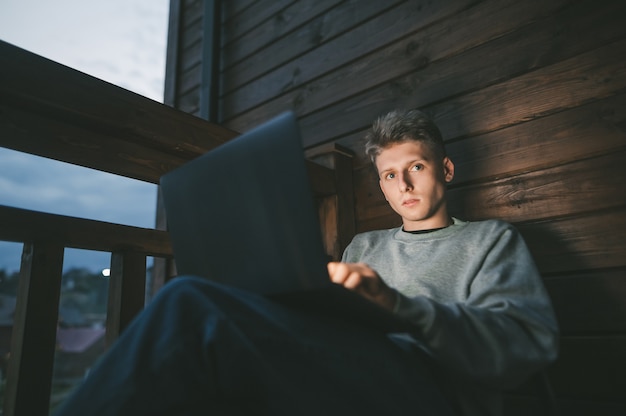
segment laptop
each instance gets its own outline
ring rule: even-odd
[[[298,125],[294,113],[288,111],[164,175],[160,180],[169,231],[178,274],[202,276],[218,282],[261,294],[290,307],[306,309],[313,313],[330,314],[389,332],[403,332],[408,329],[408,324],[351,291],[331,282],[327,270],[328,257],[324,251],[320,226],[308,176]]]

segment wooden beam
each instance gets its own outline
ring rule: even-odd
[[[164,231],[122,225],[26,210],[17,208],[0,205],[0,218],[2,222],[0,229],[0,240],[20,242],[39,241],[53,242],[67,247],[111,252],[124,250],[140,252],[148,255],[160,257],[172,257],[172,251],[168,233]]]
[[[159,176],[172,169],[175,160],[189,160],[235,137],[238,133],[169,107],[6,43],[0,40],[0,146],[155,183]],[[152,166],[152,172],[137,171],[137,165]]]

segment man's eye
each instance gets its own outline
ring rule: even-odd
[[[423,169],[423,165],[419,164],[412,166],[411,170],[414,171],[419,171]]]
[[[385,179],[390,180],[390,179],[394,179],[395,178],[395,174],[393,173],[389,173],[385,175]]]

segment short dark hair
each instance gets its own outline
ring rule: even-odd
[[[378,155],[386,148],[394,144],[410,141],[418,141],[426,143],[434,153],[437,158],[442,159],[446,156],[445,148],[441,133],[438,127],[427,115],[420,111],[415,109],[408,110],[394,110],[382,116],[375,120],[365,137],[365,152],[374,165]]]

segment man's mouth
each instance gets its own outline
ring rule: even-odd
[[[414,198],[409,198],[411,199],[407,199],[402,202],[402,206],[406,206],[408,207],[416,205],[419,201],[418,199]]]

